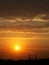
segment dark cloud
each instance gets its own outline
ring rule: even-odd
[[[3,17],[8,16],[34,16],[39,13],[49,13],[49,0],[0,0],[0,16],[5,16]]]
[[[0,30],[17,30],[17,31],[49,32],[48,30],[49,30],[49,0],[0,0]],[[22,20],[23,20],[23,22],[24,22],[24,19],[27,19],[27,17],[31,17],[31,18],[28,18],[29,19],[31,20],[27,22],[25,21],[25,23],[22,23]],[[17,22],[11,22],[12,20]],[[33,18],[34,20],[32,21],[31,18]],[[18,20],[16,20],[16,18],[19,19],[19,21]],[[22,17],[22,18],[19,18],[19,17]],[[5,19],[4,17],[6,17]],[[10,20],[10,22],[9,21]],[[44,14],[44,15],[43,15]],[[25,17],[26,17],[26,18]],[[33,18],[34,17],[34,18]],[[23,18],[24,18],[24,19]],[[21,22],[20,21],[21,21]],[[42,21],[42,22],[41,22]],[[44,22],[45,21],[45,22]]]
[[[24,32],[34,32],[38,33],[49,32],[49,22],[35,22],[37,23],[33,22],[32,21],[32,25],[30,24],[25,23],[25,25],[22,21],[22,24],[20,21],[17,25],[17,22],[11,23],[13,22],[0,22],[0,31],[9,31],[7,30],[11,31],[15,31]]]
[[[46,15],[42,17],[41,18],[45,20],[49,20],[49,15]]]

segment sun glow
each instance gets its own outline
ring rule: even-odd
[[[21,50],[20,49],[20,45],[19,47],[18,45],[13,48],[17,51]]]

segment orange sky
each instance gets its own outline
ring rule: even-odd
[[[38,58],[49,58],[49,0],[0,0],[0,59],[11,59],[15,60],[22,59],[28,59],[29,53],[31,56],[31,58],[34,58],[35,54],[39,55],[38,56]],[[20,49],[21,50],[17,51],[13,48],[18,45],[19,47],[20,45]]]
[[[0,38],[0,58],[3,59],[11,59],[15,60],[22,59],[28,59],[29,53],[31,56],[31,58],[34,58],[34,55],[37,54],[38,56],[38,58],[48,58],[49,56],[49,36],[48,38],[49,33],[48,36],[45,32],[45,35],[40,33],[41,34],[34,34],[34,37],[32,34],[32,37],[28,38],[30,37],[26,37],[23,35],[25,37],[4,37]],[[18,45],[19,47],[20,45],[20,49],[21,50],[17,51],[13,48]]]

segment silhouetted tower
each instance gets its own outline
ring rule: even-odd
[[[37,60],[37,54],[35,54],[35,60]]]
[[[29,55],[29,61],[31,58],[29,53]]]

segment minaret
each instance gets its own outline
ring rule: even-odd
[[[37,60],[37,54],[35,54],[35,60]]]
[[[30,57],[30,53],[29,56],[29,61],[31,58]]]

